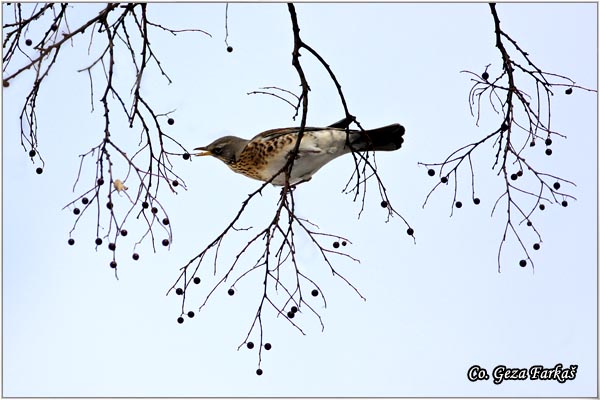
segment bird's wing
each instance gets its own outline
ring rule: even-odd
[[[346,117],[341,120],[334,123],[328,126],[330,128],[336,128],[345,129],[349,127],[351,123],[355,121],[355,117]]]
[[[280,136],[292,133],[293,134],[297,134],[301,128],[297,127],[290,127],[288,128],[279,128],[268,130],[258,134],[251,140],[259,139],[259,138],[264,140],[275,139]],[[309,127],[305,127],[304,132],[318,131],[320,130],[331,129],[329,128]]]

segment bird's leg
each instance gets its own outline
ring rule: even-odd
[[[296,187],[297,186],[303,183],[310,181],[312,179],[312,175],[311,177],[305,178],[291,186],[290,189],[291,190],[295,189]]]

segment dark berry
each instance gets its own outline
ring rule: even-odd
[[[112,268],[116,268],[117,266],[117,262],[113,260],[113,261],[110,262],[110,267]]]
[[[102,239],[100,238],[96,238],[95,242],[97,246],[98,245],[101,245],[102,243]]]
[[[36,151],[32,149],[32,150],[29,151],[29,155],[30,157],[34,157],[36,155]]]
[[[521,260],[520,259],[519,264],[521,267],[525,267],[527,264],[526,260]]]
[[[533,246],[534,251],[535,250],[539,250],[540,249],[540,245],[539,243],[535,243]]]
[[[169,118],[167,122],[169,125],[173,125],[175,122],[173,118]]]
[[[55,24],[53,24],[52,23],[51,28],[52,31],[56,31],[58,28],[59,27]]]
[[[259,368],[259,369],[256,370],[256,374],[260,376],[261,375],[263,374],[263,370]]]
[[[39,168],[36,168],[36,172],[37,174],[41,174],[43,173],[43,169],[41,167],[37,167]]]
[[[462,207],[462,203],[461,201],[457,201],[455,204],[456,208],[460,208]]]
[[[434,176],[435,174],[435,170],[431,169],[428,170],[428,175],[430,176]]]
[[[548,148],[545,150],[545,154],[549,156],[552,154],[552,149]]]
[[[517,173],[518,178],[519,177],[523,176],[523,170],[519,170]]]
[[[555,190],[559,190],[560,188],[560,184],[559,182],[555,182],[553,185],[553,186]]]
[[[290,311],[294,313],[298,312],[298,308],[296,306],[292,306],[290,310]]]
[[[414,232],[413,228],[408,228],[407,231],[406,231],[409,236],[411,236],[415,233]]]
[[[181,324],[184,322],[184,318],[182,317],[178,317],[177,320],[178,323]]]
[[[382,208],[387,208],[388,204],[387,201],[382,201],[380,204]]]
[[[169,225],[169,219],[165,217],[164,219],[163,217],[162,223],[165,225]]]
[[[512,181],[517,180],[518,176],[518,175],[514,173],[513,174],[512,173],[510,177]]]
[[[532,222],[528,220],[526,224],[527,224],[527,226],[531,227],[532,226]]]
[[[31,46],[32,44],[32,40],[30,39],[26,39],[25,43],[27,46]]]
[[[193,318],[195,315],[196,314],[192,311],[189,311],[187,314],[189,318]]]
[[[487,81],[489,77],[489,74],[487,72],[483,72],[482,77],[483,79]]]
[[[72,238],[71,237],[68,241],[68,244],[72,246],[73,245],[75,244],[75,240]]]
[[[443,178],[442,176],[440,180],[442,184],[443,182],[444,184],[448,182],[448,179],[445,175]]]
[[[139,258],[139,254],[137,253],[133,253],[132,258],[137,261]]]
[[[81,200],[84,205],[87,205],[89,203],[89,199],[87,197],[83,197],[82,200]]]
[[[199,277],[195,277],[193,280],[193,281],[195,284],[199,284],[201,280]]]
[[[110,249],[108,250],[114,251],[116,248],[116,244],[114,243],[109,243],[108,248]]]
[[[545,141],[545,143],[548,147],[549,146],[552,144],[552,140],[551,138],[547,138]]]
[[[182,157],[183,157],[184,160],[189,160],[190,158],[190,154],[188,153],[184,153]]]
[[[503,132],[507,130],[508,128],[508,127],[506,123],[502,123],[500,129]]]
[[[335,248],[339,248],[340,244],[340,243],[336,241],[336,242],[333,243],[333,247]]]
[[[561,203],[561,204],[563,207],[567,207],[568,206],[568,202],[565,200],[564,199]]]
[[[106,206],[110,211],[113,207],[113,203],[109,201],[106,205]]]
[[[273,346],[269,343],[266,343],[264,346],[265,350],[270,350],[272,347]]]
[[[120,233],[121,233],[122,236],[127,236],[128,232],[126,229],[122,229]]]
[[[4,80],[3,83],[3,87],[9,87],[10,85],[9,81]]]
[[[177,288],[175,292],[178,295],[183,295],[184,292],[182,288]]]
[[[230,288],[228,291],[228,295],[233,296],[235,292],[233,288]]]
[[[343,241],[341,242],[342,246],[346,246],[347,244],[347,242],[345,241]]]
[[[478,198],[474,198],[473,201],[475,205],[481,204],[480,203],[480,199]]]
[[[319,293],[317,289],[313,289],[311,292],[311,294],[314,298],[315,297],[319,295]]]
[[[233,47],[232,46],[228,46],[227,48],[227,52],[231,53],[233,51]]]
[[[573,89],[572,88],[568,88],[565,90],[565,94],[569,95],[573,93]]]
[[[291,311],[290,310],[287,314],[288,318],[292,319],[292,317],[293,319],[295,315],[296,314]]]
[[[142,203],[142,208],[147,209],[149,207],[149,203],[145,201],[143,202]]]
[[[179,183],[177,180],[174,180],[172,183],[173,186],[176,187],[180,184]]]
[[[249,349],[253,349],[254,347],[254,343],[252,342],[248,342],[247,344],[247,348]]]
[[[543,211],[545,209],[545,205],[544,204],[540,204],[539,207],[539,209]]]
[[[164,246],[168,246],[169,244],[169,240],[167,239],[163,239],[162,241],[162,245]]]
[[[100,186],[104,184],[104,180],[103,178],[99,178],[97,181],[97,184]]]
[[[531,141],[529,145],[531,146],[529,147],[534,147],[535,145],[535,141]]]
[[[151,211],[153,214],[157,214],[158,211],[157,207],[153,207],[152,206]]]
[[[80,213],[80,209],[78,208],[74,208],[73,212],[75,215],[79,215]]]

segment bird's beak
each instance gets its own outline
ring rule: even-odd
[[[208,156],[212,155],[212,152],[205,147],[199,147],[194,149],[194,150],[198,150],[203,151],[196,154],[194,155],[199,156]]]

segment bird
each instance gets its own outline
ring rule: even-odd
[[[234,136],[224,136],[205,146],[195,148],[196,156],[212,156],[222,161],[233,171],[254,179],[280,186],[288,184],[292,186],[309,181],[316,172],[327,163],[340,156],[355,151],[393,151],[401,148],[405,131],[404,127],[397,123],[369,130],[348,130],[350,120],[344,119],[326,127],[305,127],[304,131],[290,175],[286,182],[286,174],[283,169],[295,147],[300,129],[296,127],[271,129],[258,134],[249,140]]]

